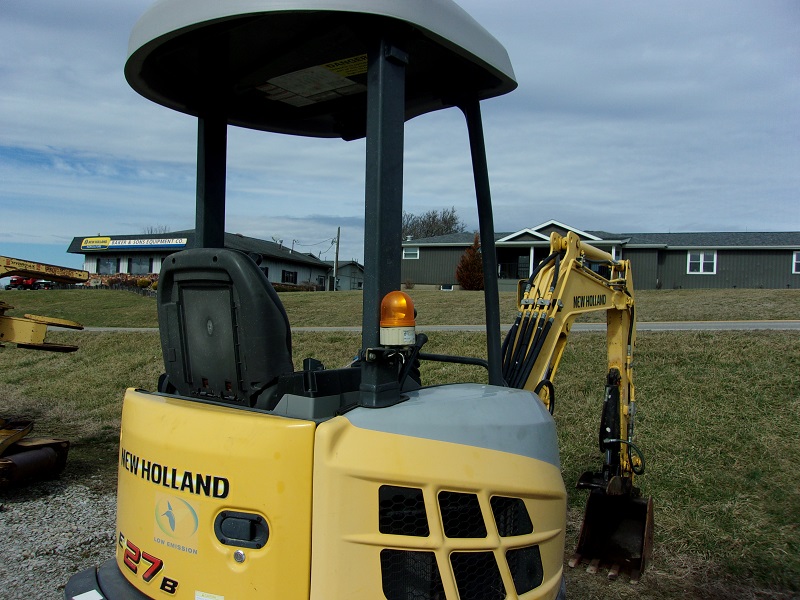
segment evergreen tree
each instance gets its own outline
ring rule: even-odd
[[[482,260],[478,233],[475,233],[474,241],[472,245],[466,249],[460,260],[456,270],[456,278],[463,290],[484,290],[484,284]]]

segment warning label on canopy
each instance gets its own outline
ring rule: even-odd
[[[300,107],[362,92],[366,90],[365,86],[349,78],[366,73],[367,67],[367,55],[359,55],[311,67],[272,78],[257,88],[266,94],[269,99]]]
[[[325,68],[343,77],[350,77],[363,74],[367,72],[367,55],[365,54],[360,55],[328,63],[324,65]]]

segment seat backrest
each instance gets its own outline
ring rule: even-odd
[[[181,395],[253,407],[258,395],[281,375],[292,372],[291,335],[287,315],[277,294],[264,274],[250,257],[238,251],[215,248],[203,248],[182,251],[169,256],[163,263],[158,284],[158,315],[163,356],[168,382]]]

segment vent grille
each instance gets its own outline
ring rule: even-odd
[[[533,526],[523,500],[519,498],[511,498],[499,496],[491,497],[491,505],[498,532],[501,537],[508,537],[524,535],[533,533]]]
[[[503,600],[506,596],[505,590],[497,563],[492,552],[453,552],[451,556],[451,563],[459,595],[460,600]]]
[[[535,545],[508,549],[509,538],[531,534],[535,531],[525,503],[521,498],[494,496],[488,500],[496,529],[501,541],[500,546],[488,548],[487,532],[491,526],[488,514],[484,515],[478,495],[474,493],[440,491],[437,498],[439,514],[432,513],[429,520],[422,488],[382,485],[379,489],[379,530],[381,534],[408,536],[407,549],[383,548],[380,555],[383,592],[387,600],[446,600],[442,577],[437,562],[436,553],[419,546],[423,543],[411,539],[430,537],[429,521],[437,528],[439,519],[445,536],[451,539],[476,539],[472,548],[469,542],[459,542],[459,550],[449,553],[450,572],[445,571],[444,576],[455,583],[459,600],[503,600],[514,591],[506,591],[502,577],[504,571],[510,574],[517,596],[529,592],[542,585],[544,578],[540,549]],[[402,547],[406,542],[396,542]]]
[[[445,600],[445,594],[440,574],[436,562],[435,554],[431,552],[411,551],[384,549],[381,553],[382,585],[384,594],[387,600]]]
[[[488,536],[477,495],[456,492],[442,491],[438,496],[442,522],[445,534],[448,538],[484,538]]]
[[[542,584],[544,576],[539,546],[532,546],[530,547],[520,548],[507,551],[506,558],[518,596],[534,589]]]
[[[379,488],[379,532],[385,534],[425,537],[429,536],[429,529],[422,490],[417,488],[412,488],[384,485]]]

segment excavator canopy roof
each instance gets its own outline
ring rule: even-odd
[[[367,51],[381,35],[399,49],[401,61],[407,58],[405,120],[468,100],[481,100],[507,93],[517,86],[505,48],[452,0],[181,0],[160,0],[143,15],[132,31],[125,74],[130,85],[144,97],[178,111],[197,116],[224,116],[228,123],[244,127],[306,136],[354,138],[365,136]]]

